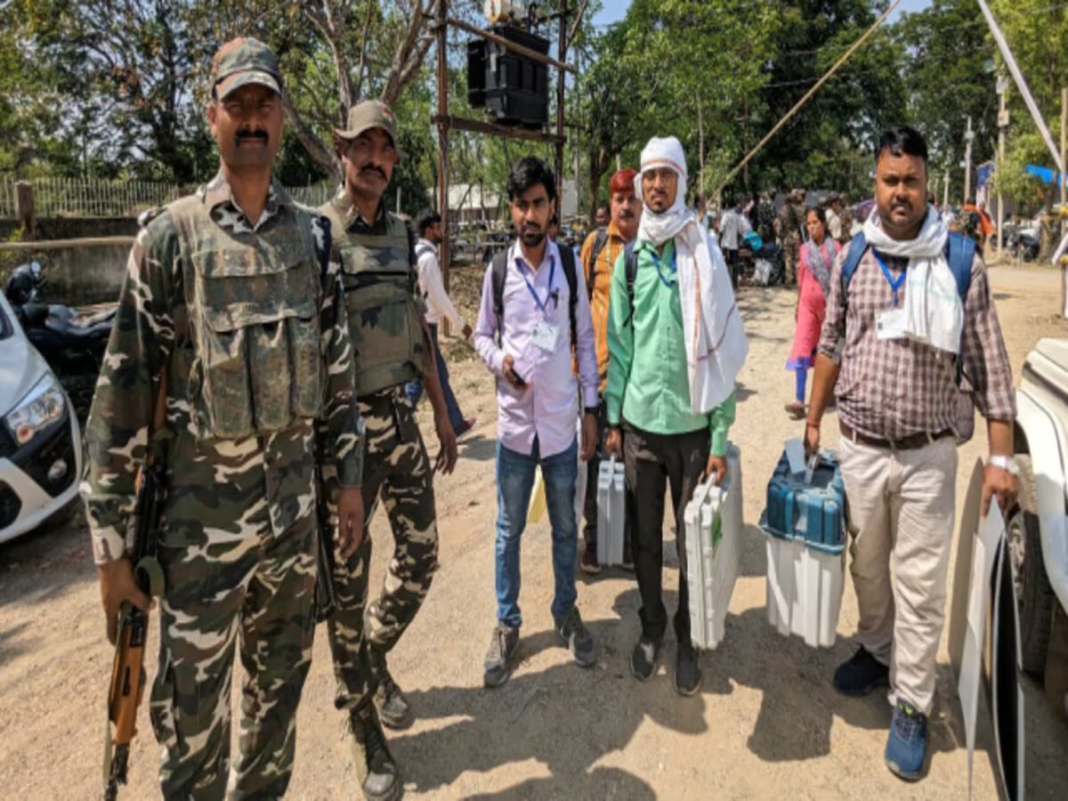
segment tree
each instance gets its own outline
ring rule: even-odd
[[[767,49],[778,19],[774,4],[755,4],[739,16],[733,0],[712,0],[702,3],[673,0],[633,0],[624,21],[592,46],[593,65],[580,82],[589,169],[591,218],[602,181],[617,156],[626,155],[633,164],[649,136],[674,133],[686,148],[694,195],[708,191],[715,177],[725,173],[724,165],[738,154],[741,144],[730,113],[766,80],[761,71],[762,59],[753,55]],[[704,169],[714,165],[720,172]]]
[[[1056,141],[1061,109],[1061,89],[1068,85],[1068,54],[1062,46],[1068,34],[1068,7],[1061,5],[1050,6],[1045,0],[994,0],[990,5],[1023,74],[1039,109]],[[996,179],[997,185],[1010,196],[1033,207],[1047,205],[1058,197],[1057,187],[1044,186],[1037,179],[1026,174],[1025,169],[1029,163],[1056,170],[1055,163],[1014,85],[1009,96],[1012,125],[1008,132],[1006,161]]]
[[[955,198],[963,196],[963,173],[957,166],[964,154],[967,118],[971,117],[975,138],[973,142],[973,167],[994,157],[997,137],[997,102],[994,73],[992,69],[993,44],[985,24],[977,15],[975,0],[934,0],[931,7],[921,12],[906,15],[898,25],[895,34],[907,54],[904,75],[909,88],[908,115],[912,123],[925,137],[931,151],[931,162],[949,170],[952,179],[951,190]],[[931,190],[935,191],[935,177],[931,175]]]
[[[65,106],[60,126],[81,145],[82,171],[87,171],[91,156],[107,172],[133,165],[140,177],[154,177],[186,184],[196,179],[198,162],[204,159],[209,146],[196,111],[188,104],[194,67],[203,54],[200,44],[190,35],[189,26],[196,9],[192,2],[174,0],[23,0],[16,11],[33,37],[34,58],[51,68]]]
[[[815,189],[850,188],[857,183],[856,155],[859,148],[869,153],[880,130],[905,118],[905,84],[901,77],[902,52],[886,32],[876,32],[763,149],[752,163],[750,183],[741,187],[746,193],[756,189],[807,187]],[[778,0],[782,20],[770,48],[761,54],[768,79],[750,106],[749,120],[743,120],[751,141],[770,129],[807,93],[857,39],[861,37],[888,4],[883,0],[873,4],[865,0]]]

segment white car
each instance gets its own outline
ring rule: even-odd
[[[25,335],[5,295],[0,291],[0,543],[28,533],[51,519],[59,517],[75,508],[83,469],[83,451],[81,431],[69,400],[53,372]]]
[[[1066,647],[1053,644],[1059,639],[1068,641],[1068,597],[1068,339],[1043,339],[1027,357],[1017,395],[1018,412],[1015,436],[1015,449],[1021,470],[1021,490],[1018,504],[1009,514],[1008,532],[1020,611],[1020,644],[1023,669],[1037,678],[1047,680],[1047,690],[1059,694],[1068,713],[1068,687],[1051,688],[1048,682],[1058,676],[1063,683],[1067,665],[1057,663]]]

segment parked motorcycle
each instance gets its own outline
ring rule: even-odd
[[[113,309],[82,318],[69,306],[46,303],[44,292],[47,282],[40,264],[32,262],[15,268],[5,285],[5,293],[27,338],[56,375],[70,399],[79,420],[83,424],[88,415],[115,314]]]
[[[1038,259],[1040,248],[1040,239],[1033,230],[1023,229],[1012,223],[1005,223],[1004,231],[1005,246],[1012,254],[1015,259],[1025,262],[1032,262]]]

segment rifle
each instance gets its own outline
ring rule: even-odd
[[[147,643],[149,615],[128,602],[121,605],[108,702],[108,719],[104,761],[105,801],[116,801],[119,785],[126,785],[130,743],[136,734],[137,711],[142,700],[146,681],[144,666],[144,650]],[[165,495],[165,471],[162,459],[155,459],[150,453],[138,478],[134,548],[132,556],[136,579],[141,590],[153,598],[161,596],[164,589],[164,575],[156,556],[158,534]],[[152,433],[161,429],[165,419],[166,393],[166,370],[159,388],[152,430],[149,434],[148,448],[152,448]]]

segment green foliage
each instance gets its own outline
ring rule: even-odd
[[[993,0],[990,5],[1022,72],[1041,113],[1056,142],[1060,139],[1061,89],[1068,86],[1068,54],[1063,45],[1068,37],[1068,7],[1060,5],[1051,6],[1043,0]],[[1024,169],[1029,163],[1056,169],[1055,162],[1024,104],[1014,84],[1009,95],[1011,126],[1008,132],[1006,161],[996,184],[1012,198],[1034,209],[1057,199],[1058,187],[1043,186],[1038,179],[1025,174]]]
[[[907,15],[898,26],[897,37],[908,53],[904,75],[909,86],[909,118],[927,139],[931,153],[932,171],[941,176],[948,167],[952,178],[950,190],[952,198],[961,198],[963,194],[963,172],[958,166],[964,155],[967,118],[971,115],[974,134],[972,164],[977,165],[994,158],[997,138],[997,102],[992,57],[993,42],[974,0],[934,0],[933,5],[924,11]]]
[[[869,164],[857,155],[868,154],[882,129],[905,118],[905,85],[901,77],[903,52],[894,42],[888,29],[880,29],[861,47],[764,148],[751,165],[749,183],[735,181],[735,187],[746,191],[799,187],[818,189],[846,189],[852,195],[869,191]],[[740,113],[743,134],[750,146],[787,113],[873,24],[887,3],[872,4],[866,0],[818,0],[814,3],[789,0],[777,3],[782,18],[770,48],[760,54],[767,83],[749,103],[749,121]]]

